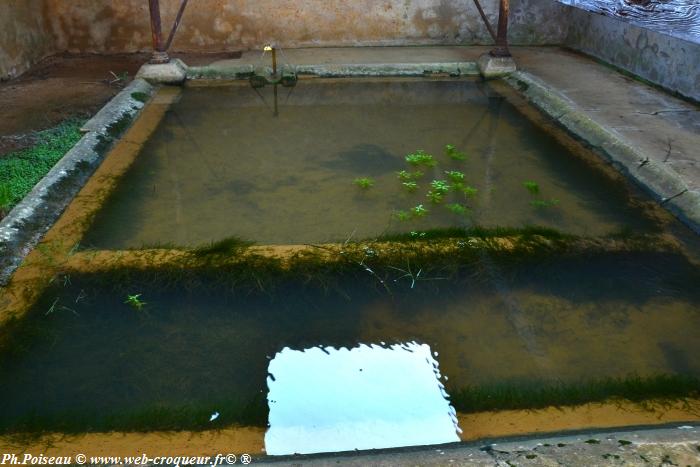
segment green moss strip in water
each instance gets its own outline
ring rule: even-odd
[[[301,280],[310,286],[335,287],[354,277],[372,278],[377,285],[390,291],[387,279],[395,275],[397,270],[423,270],[423,277],[432,275],[447,280],[467,273],[471,281],[487,280],[492,266],[537,266],[547,259],[587,257],[598,254],[613,255],[634,252],[677,253],[676,247],[657,237],[648,236],[607,239],[584,238],[566,235],[550,229],[535,227],[521,229],[495,228],[449,229],[424,232],[420,235],[404,234],[383,237],[375,241],[348,242],[344,244],[292,246],[290,250],[271,255],[262,247],[251,248],[250,243],[234,237],[194,249],[174,248],[130,251],[128,255],[116,254],[100,261],[95,270],[88,266],[83,272],[100,272],[91,276],[91,281],[112,284],[138,281],[145,287],[167,288],[171,287],[202,288],[221,287],[269,291],[285,281]],[[67,268],[66,274],[77,272]],[[90,252],[83,252],[83,256],[89,257]]]
[[[518,228],[514,227],[486,227],[476,226],[469,228],[461,228],[457,227],[451,228],[433,229],[425,231],[408,233],[386,234],[377,238],[376,241],[387,242],[392,241],[392,242],[457,238],[477,238],[481,239],[503,237],[519,237],[524,240],[531,239],[536,236],[552,240],[573,239],[577,237],[569,235],[552,228],[537,226],[527,226]]]
[[[459,413],[471,413],[510,410],[525,410],[572,406],[595,402],[605,402],[624,400],[639,404],[641,408],[653,408],[658,406],[700,397],[700,380],[692,376],[676,375],[658,375],[646,377],[632,376],[624,378],[610,378],[571,383],[548,384],[543,382],[501,384],[477,386],[451,391],[451,403]],[[269,410],[263,393],[246,403],[233,400],[201,403],[182,406],[156,406],[135,410],[100,413],[70,411],[48,415],[30,413],[20,418],[0,420],[0,433],[14,433],[37,434],[49,432],[69,433],[123,431],[207,430],[237,425],[266,427]],[[222,415],[214,422],[209,422],[209,416],[217,411]]]
[[[234,400],[222,401],[210,401],[179,406],[156,405],[132,410],[119,410],[98,412],[73,410],[45,415],[34,413],[29,413],[19,418],[0,418],[0,433],[7,434],[21,433],[26,434],[40,434],[52,432],[71,434],[90,432],[105,432],[116,431],[131,432],[191,430],[195,431],[215,429],[234,425],[266,427],[269,409],[265,397],[262,393],[257,397],[247,402]],[[215,411],[221,414],[215,421],[210,421],[210,417]]]
[[[191,250],[194,255],[198,257],[202,257],[224,255],[231,255],[241,251],[247,247],[253,245],[253,242],[247,241],[234,236],[232,236]]]
[[[543,384],[539,381],[525,384],[507,383],[467,387],[451,392],[451,402],[458,412],[468,413],[501,410],[541,409],[553,406],[572,406],[595,402],[603,402],[616,399],[622,399],[643,405],[657,402],[662,403],[700,397],[700,379],[692,376],[663,374],[649,377],[631,376],[624,378],[604,378],[572,383]]]

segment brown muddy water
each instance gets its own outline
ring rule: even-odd
[[[170,110],[85,237],[82,246],[115,249],[164,244],[191,246],[235,236],[265,244],[300,244],[372,237],[391,232],[408,232],[438,227],[479,225],[516,227],[531,224],[553,227],[572,234],[603,235],[625,228],[640,231],[654,230],[653,224],[635,204],[623,182],[611,181],[518,112],[516,108],[486,84],[454,79],[422,81],[360,81],[356,80],[302,81],[294,89],[280,88],[276,116],[271,86],[258,91],[245,84],[231,86],[187,88]],[[451,190],[438,205],[426,198],[432,180],[448,180],[446,170],[463,172],[465,185],[478,190],[473,198]],[[433,155],[438,163],[434,168],[419,168],[424,172],[414,193],[407,193],[396,173],[413,170],[404,157],[421,149]],[[403,221],[396,219],[399,211],[407,212],[421,204],[429,214]],[[465,161],[453,161],[443,151],[448,143],[467,156]],[[375,185],[365,191],[354,184],[355,178],[371,178]],[[538,183],[539,193],[532,196],[524,186],[526,180]],[[446,207],[456,203],[469,210],[466,214],[454,214]],[[536,207],[532,202],[552,202],[554,206]]]

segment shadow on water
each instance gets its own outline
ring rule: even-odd
[[[327,161],[318,161],[323,166],[336,171],[342,171],[349,172],[356,175],[364,175],[379,176],[399,171],[406,168],[401,156],[391,153],[384,148],[374,144],[358,144],[344,151],[338,152],[336,156]]]

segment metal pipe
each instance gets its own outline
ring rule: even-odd
[[[152,34],[153,52],[150,62],[156,64],[169,62],[169,58],[163,46],[161,21],[159,0],[149,0],[149,6],[151,30]]]
[[[509,0],[500,0],[498,24],[498,28],[496,36],[496,41],[495,48],[489,53],[493,56],[498,57],[510,57],[511,55],[508,49],[508,38],[507,40],[508,28]]]
[[[496,34],[493,29],[493,28],[483,10],[479,1],[480,0],[473,0],[478,11],[489,33],[494,41],[496,41]]]
[[[188,0],[181,0],[180,8],[179,9],[174,23],[171,30],[167,41],[164,48],[164,51],[168,51],[170,48],[176,32],[178,28],[182,18],[184,12],[188,2]]]
[[[276,49],[273,45],[272,50],[272,69],[273,77],[276,77],[277,75],[277,64]]]

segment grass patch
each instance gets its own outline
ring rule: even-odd
[[[675,401],[700,397],[700,379],[692,376],[663,374],[649,377],[632,376],[621,378],[605,378],[573,383],[559,383],[549,384],[540,382],[522,383],[508,383],[469,387],[451,392],[451,402],[458,411],[466,413],[501,410],[540,409],[550,407],[571,406],[613,400],[625,400],[643,405],[650,402]]]
[[[9,185],[0,185],[0,217],[4,217],[11,208],[13,204],[12,194],[10,190]]]
[[[10,153],[0,158],[0,217],[4,215],[31,191],[34,187],[65,154],[82,138],[81,128],[84,121],[75,119],[69,119],[55,127],[37,133],[36,143],[31,147]]]

